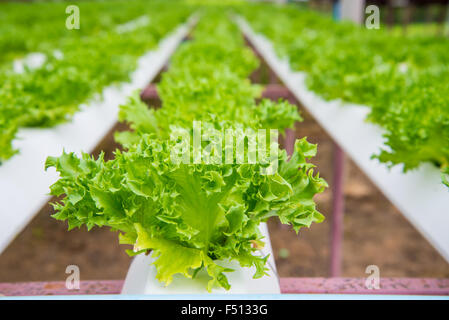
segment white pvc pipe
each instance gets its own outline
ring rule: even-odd
[[[137,69],[131,76],[131,82],[106,87],[101,94],[102,99],[93,99],[87,104],[83,104],[70,122],[51,128],[26,128],[20,129],[13,143],[14,148],[18,149],[19,153],[3,163],[0,167],[0,193],[1,197],[0,212],[0,254],[15,237],[50,199],[49,194],[49,186],[58,180],[58,175],[53,167],[44,172],[45,159],[49,156],[56,156],[61,154],[63,149],[67,152],[91,152],[102,139],[113,127],[118,120],[118,113],[119,105],[125,103],[128,96],[135,90],[146,86],[159,72],[190,29],[189,24],[184,24],[162,40],[157,49],[148,52],[139,59]],[[195,22],[191,19],[190,24]]]

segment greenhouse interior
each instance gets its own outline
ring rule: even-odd
[[[443,300],[449,297],[449,0],[320,0],[284,1],[200,0],[66,0],[62,1],[0,1],[0,300],[30,298],[96,299],[199,297],[278,299],[423,299]]]

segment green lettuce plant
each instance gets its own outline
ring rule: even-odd
[[[130,73],[136,68],[139,57],[157,45],[162,38],[186,20],[193,11],[192,7],[179,3],[175,6],[158,1],[149,2],[140,0],[126,1],[114,1],[104,2],[83,2],[78,4],[82,15],[82,24],[79,30],[67,30],[65,26],[65,8],[68,4],[60,3],[0,4],[0,17],[5,17],[5,21],[0,18],[0,50],[2,54],[0,58],[0,162],[7,160],[19,150],[12,149],[12,142],[18,129],[25,127],[50,127],[68,121],[79,109],[80,105],[97,96],[105,86],[129,80]],[[42,66],[36,69],[25,68],[24,72],[18,73],[13,70],[13,60],[26,58],[26,54],[39,51],[46,56],[46,60]],[[149,23],[124,34],[117,31],[118,26],[142,16],[147,16]],[[18,33],[27,37],[15,37]]]
[[[307,72],[306,85],[325,99],[340,99],[345,101],[369,106],[370,110],[367,120],[379,125],[385,129],[385,146],[374,157],[390,166],[401,165],[404,171],[412,170],[424,162],[434,163],[442,171],[443,183],[448,184],[444,174],[449,164],[449,74],[449,42],[440,37],[419,32],[417,25],[408,35],[384,30],[368,30],[347,22],[334,22],[331,17],[307,10],[301,10],[294,6],[251,5],[239,7],[239,11],[250,23],[254,29],[269,38],[280,56],[288,60],[292,69]]]
[[[108,227],[119,232],[120,243],[133,246],[127,253],[131,255],[151,252],[157,271],[157,279],[168,285],[178,273],[192,279],[202,269],[211,277],[206,289],[210,291],[215,287],[231,288],[225,273],[235,271],[223,265],[225,261],[237,261],[241,267],[255,267],[254,279],[265,276],[267,256],[261,256],[259,251],[265,244],[258,225],[275,216],[283,223],[291,225],[296,231],[324,219],[317,210],[313,197],[324,190],[328,184],[314,172],[314,165],[308,161],[316,154],[316,146],[307,142],[305,138],[296,141],[293,154],[289,157],[272,138],[270,129],[284,130],[301,119],[295,107],[286,102],[256,101],[260,94],[260,87],[250,84],[247,78],[257,65],[257,60],[245,46],[236,26],[221,14],[207,10],[192,36],[194,40],[184,43],[172,59],[169,70],[163,74],[158,90],[163,106],[158,110],[150,109],[135,94],[120,108],[119,119],[129,124],[131,131],[116,133],[116,139],[123,144],[125,151],[116,151],[114,160],[104,161],[102,154],[97,160],[85,153],[80,158],[72,153],[64,153],[59,157],[48,157],[45,168],[55,167],[61,177],[51,188],[51,194],[63,198],[55,205],[55,219],[68,221],[69,229],[85,225],[89,231],[93,227]],[[238,161],[237,137],[249,130],[265,129],[271,134],[266,139],[267,150],[258,151],[259,162],[249,162],[250,139],[243,137],[245,161]],[[224,136],[230,129],[238,135],[231,145],[219,143],[209,150],[210,141],[201,141],[201,158],[193,142],[196,131],[191,121],[200,122],[203,135],[220,133]],[[231,154],[231,159],[216,161],[218,155]],[[183,157],[173,157],[182,151]]]

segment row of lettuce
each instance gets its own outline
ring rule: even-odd
[[[292,69],[307,72],[307,86],[326,99],[340,99],[344,101],[370,106],[368,120],[383,127],[385,131],[385,147],[373,156],[390,166],[399,164],[403,165],[404,171],[416,168],[423,162],[432,162],[441,169],[443,182],[448,186],[449,164],[449,77],[449,41],[444,38],[416,33],[407,36],[382,30],[370,30],[358,27],[350,23],[337,23],[327,16],[290,6],[278,7],[261,5],[249,7],[241,7],[240,11],[256,31],[263,34],[272,41],[279,55],[288,59]]]
[[[152,1],[134,0],[130,1],[115,0],[104,2],[77,2],[80,16],[80,29],[70,29],[66,28],[66,18],[70,23],[74,22],[70,16],[74,11],[65,12],[69,3],[4,3],[0,5],[0,163],[16,153],[11,143],[20,127],[49,127],[68,120],[79,109],[79,105],[98,94],[107,85],[128,80],[131,71],[135,69],[138,58],[147,51],[155,47],[162,38],[186,20],[192,12],[192,7],[180,4],[172,6],[160,1]],[[41,64],[32,66],[22,62],[22,68],[18,70],[14,66],[19,61],[26,61],[32,54],[41,56]]]
[[[128,123],[132,130],[116,133],[116,139],[124,145],[124,151],[116,151],[114,160],[104,161],[102,155],[96,160],[87,154],[81,156],[65,153],[59,157],[48,157],[46,167],[55,167],[60,174],[60,180],[51,187],[51,193],[56,196],[65,195],[60,203],[55,204],[55,219],[67,220],[70,228],[85,226],[109,227],[120,232],[120,243],[134,246],[129,255],[145,253],[152,250],[157,270],[157,279],[169,285],[176,273],[191,278],[201,273],[210,278],[206,288],[210,291],[215,287],[231,288],[225,273],[233,271],[221,262],[235,260],[243,267],[256,267],[255,278],[261,277],[267,273],[267,257],[260,254],[264,244],[259,224],[276,215],[282,223],[289,224],[296,230],[324,219],[316,209],[312,196],[323,191],[327,184],[313,169],[314,165],[306,161],[316,154],[316,145],[309,144],[305,139],[297,140],[291,160],[270,133],[256,142],[270,145],[263,151],[257,150],[259,161],[250,162],[251,131],[291,128],[295,121],[301,120],[296,107],[285,102],[259,101],[262,88],[249,82],[248,75],[258,67],[258,60],[245,45],[238,29],[228,18],[209,9],[202,16],[192,35],[192,40],[183,43],[172,58],[168,71],[164,73],[157,88],[162,102],[161,109],[149,109],[135,94],[126,105],[121,106],[120,119]],[[245,158],[239,160],[238,145],[243,142]],[[195,137],[198,133],[201,138],[199,145],[195,145]],[[231,138],[231,143],[224,143],[223,136]],[[276,170],[263,173],[274,165]],[[276,150],[276,156],[270,150]]]

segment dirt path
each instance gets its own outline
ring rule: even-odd
[[[373,264],[379,266],[382,277],[449,277],[449,265],[438,253],[414,228],[402,215],[376,188],[351,160],[347,159],[345,169],[345,203],[343,257],[343,276],[356,277],[363,277],[367,266]],[[328,276],[329,241],[332,195],[330,189],[317,197],[318,208],[327,216],[326,221],[319,225],[313,225],[310,229],[301,231],[298,237],[293,231],[287,231],[283,229],[274,221],[270,223],[270,233],[274,250],[278,254],[277,261],[277,266],[282,276]],[[303,111],[305,121],[297,125],[296,137],[308,136],[310,141],[319,145],[318,154],[314,161],[318,166],[320,174],[331,184],[332,172],[333,142],[329,137],[310,116]],[[282,248],[286,248],[290,253],[288,258],[280,258],[279,253]]]

